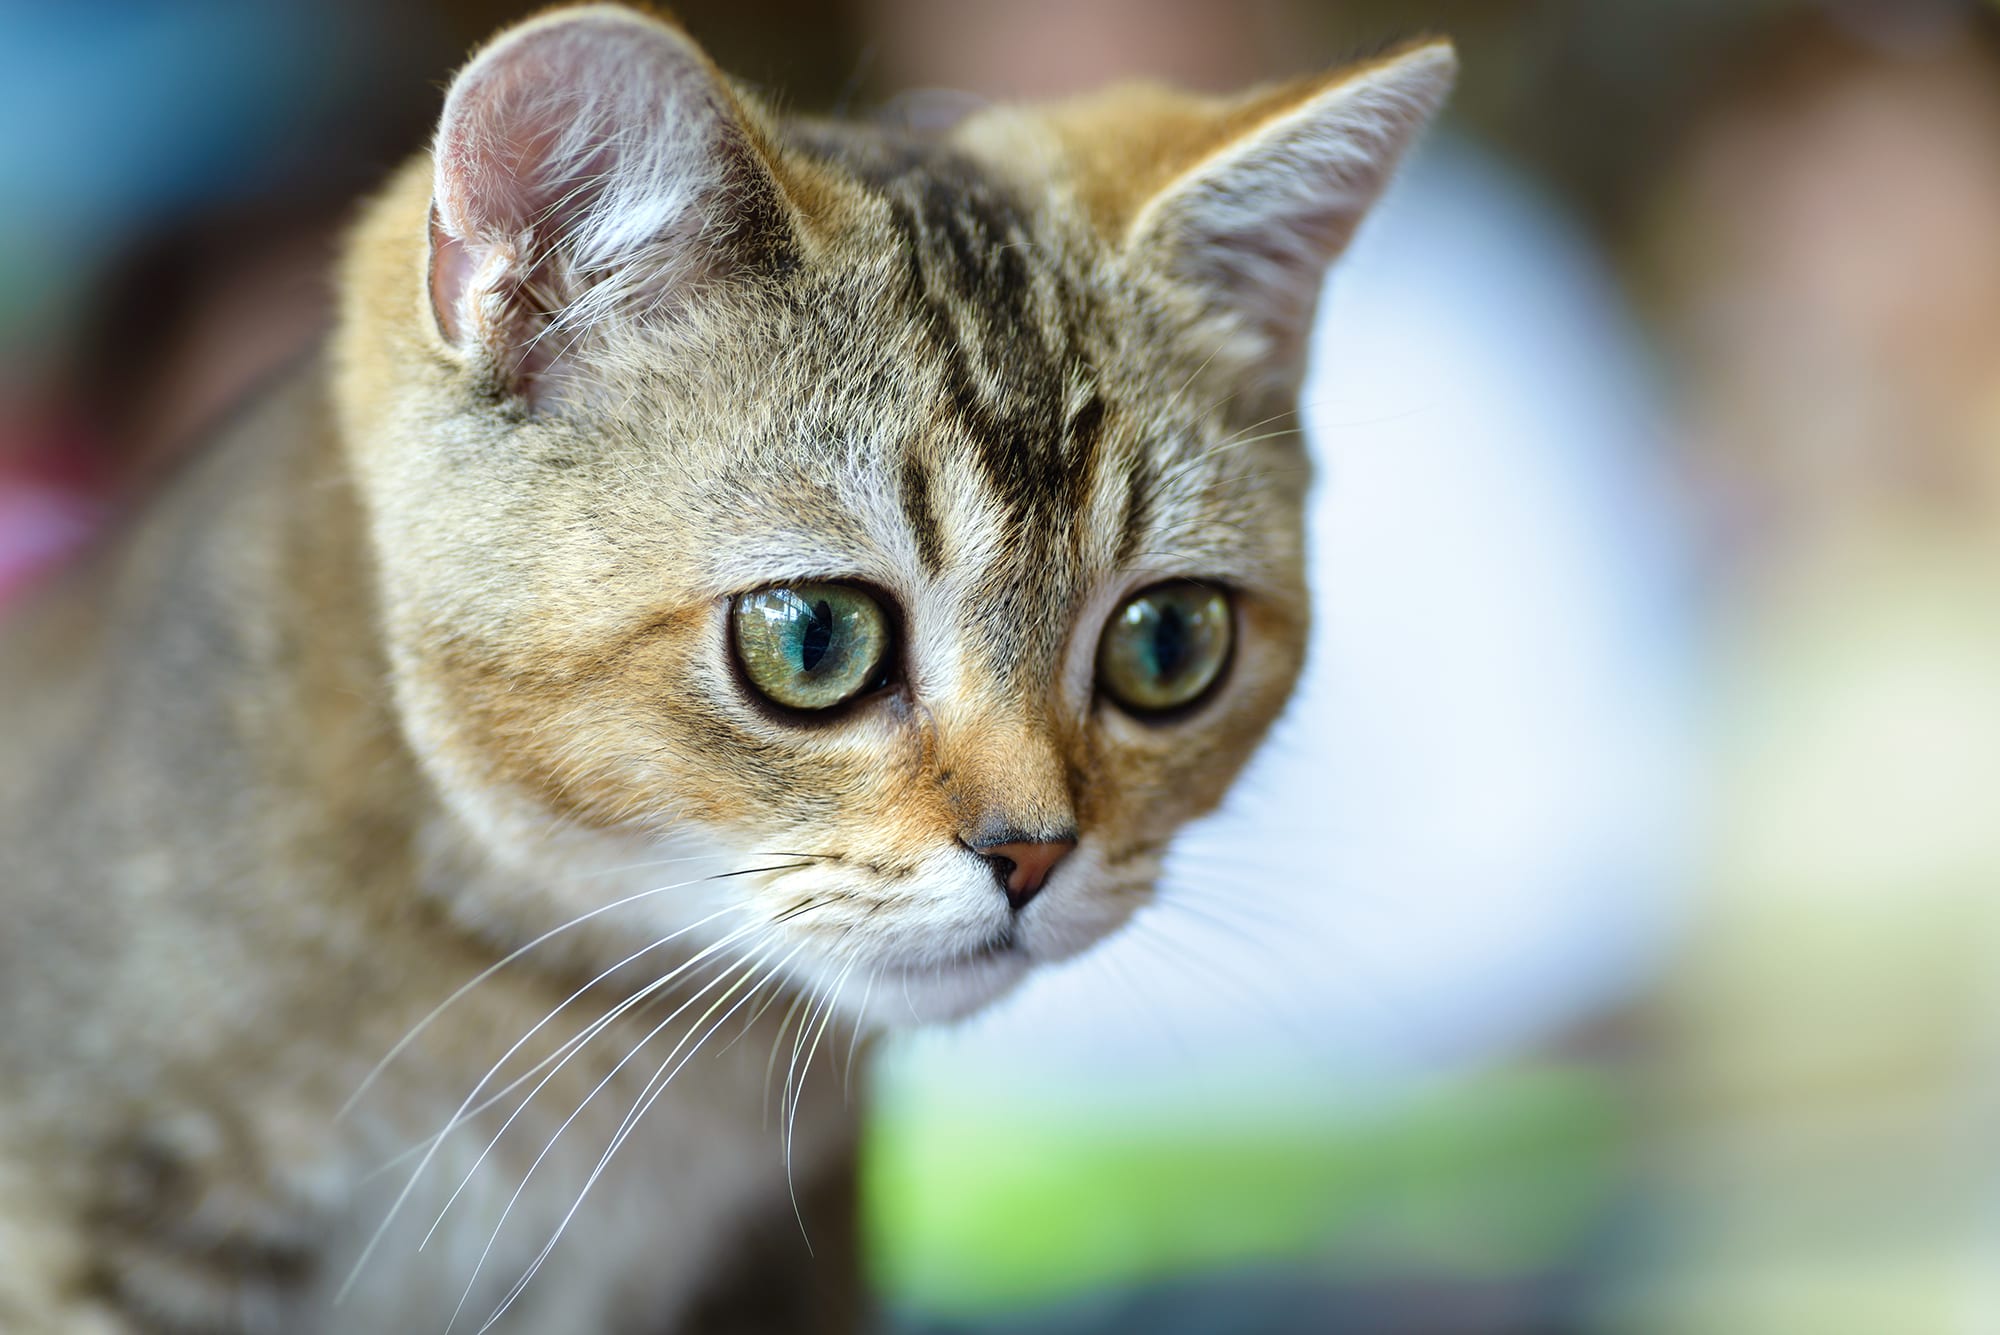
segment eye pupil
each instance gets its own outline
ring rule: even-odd
[[[828,600],[820,599],[813,604],[811,621],[803,630],[800,647],[801,667],[807,673],[813,672],[824,658],[832,642],[833,628],[833,613]]]
[[[1159,677],[1164,681],[1171,681],[1178,677],[1186,665],[1190,643],[1187,623],[1181,610],[1177,605],[1169,603],[1160,610],[1153,638],[1153,654]]]

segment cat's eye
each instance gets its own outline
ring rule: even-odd
[[[1176,581],[1148,587],[1125,601],[1112,616],[1102,635],[1097,656],[1100,686],[1120,705],[1138,714],[1157,714],[1184,707],[1198,700],[1218,679],[1229,659],[1233,632],[1230,602],[1222,591],[1190,581]]]
[[[850,585],[826,582],[804,582],[767,588],[737,596],[730,611],[732,640],[745,675],[757,690],[779,705],[798,710],[824,710],[839,705],[884,682],[892,635],[888,617],[877,599]]]

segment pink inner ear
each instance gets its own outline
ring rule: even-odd
[[[677,31],[633,12],[593,6],[534,20],[497,41],[461,74],[448,95],[434,151],[436,224],[447,234],[474,247],[501,240],[518,246],[522,261],[533,264],[553,245],[576,244],[594,262],[655,240],[725,174],[719,156],[733,104],[703,56]]]
[[[434,315],[442,335],[457,345],[475,339],[492,353],[502,378],[519,386],[532,403],[541,400],[547,388],[539,382],[556,364],[555,348],[544,343],[535,313],[522,307],[523,291],[530,279],[514,270],[512,246],[481,246],[453,238],[433,217],[430,228],[431,249],[429,286]]]
[[[660,45],[664,35],[638,16],[584,15],[532,26],[502,38],[460,75],[448,96],[436,146],[435,220],[445,232],[461,239],[513,238],[547,221],[546,211],[564,202],[586,165],[602,173],[616,163],[563,162],[561,146],[567,137],[590,144],[593,128],[637,130],[643,125],[612,123],[620,104],[645,104],[641,91],[660,82],[661,71],[647,62],[648,47]]]
[[[467,333],[462,316],[462,308],[469,289],[475,265],[464,244],[449,235],[438,223],[434,206],[430,226],[430,293],[434,316],[443,335],[453,343],[462,342]]]

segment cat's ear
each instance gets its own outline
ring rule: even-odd
[[[1450,43],[1439,40],[1325,80],[1260,93],[1225,108],[1198,131],[1198,155],[1130,214],[1126,246],[1195,290],[1211,310],[1228,315],[1255,340],[1250,356],[1268,369],[1276,386],[1295,392],[1323,274],[1387,184],[1403,155],[1443,104],[1456,74],[1456,59]]]
[[[749,267],[784,263],[796,239],[789,204],[759,146],[754,122],[707,57],[678,29],[620,6],[591,5],[548,13],[502,34],[474,58],[450,87],[435,143],[428,291],[439,331],[448,343],[492,372],[500,389],[537,400],[560,390],[571,368],[564,361],[606,321],[667,315],[701,287]]]

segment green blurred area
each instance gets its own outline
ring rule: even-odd
[[[1275,1116],[1255,1091],[1233,1091],[1231,1101],[1140,1120],[1075,1108],[984,1105],[923,1087],[886,1102],[872,1122],[864,1162],[867,1226],[879,1289],[894,1305],[939,1316],[972,1317],[1047,1303],[1094,1289],[1126,1288],[1193,1273],[1279,1265],[1318,1272],[1492,1277],[1534,1272],[1578,1253],[1618,1200],[1630,1124],[1621,1095],[1595,1070],[1550,1066],[1522,1066],[1440,1086],[1391,1110],[1363,1114],[1328,1100]]]

